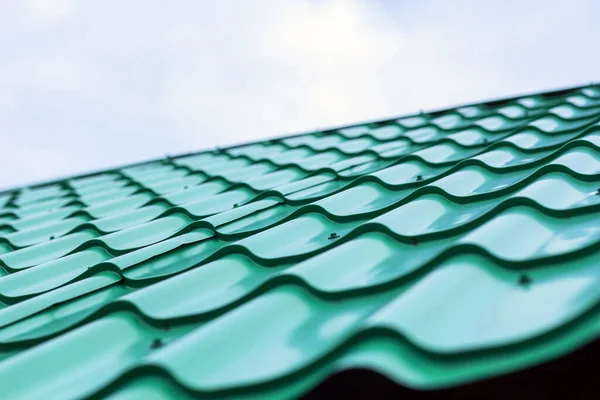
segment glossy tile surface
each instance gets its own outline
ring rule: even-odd
[[[558,93],[534,95],[248,144],[165,159],[0,193],[0,397],[13,399],[60,398],[294,398],[306,392],[336,372],[357,367],[370,368],[403,385],[422,390],[454,386],[515,371],[554,359],[596,339],[600,334],[600,99],[598,88],[588,87]]]

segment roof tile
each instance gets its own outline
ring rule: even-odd
[[[90,396],[179,398],[190,396],[286,398],[301,395],[335,372],[358,367],[369,367],[411,388],[430,389],[453,386],[518,370],[561,356],[599,337],[600,219],[600,88],[592,86],[555,93],[532,95],[311,133],[158,160],[0,194],[0,396],[4,398],[76,398]]]

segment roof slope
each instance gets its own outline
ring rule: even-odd
[[[75,398],[100,395],[123,399],[197,396],[282,398],[299,396],[337,372],[357,367],[371,369],[408,388],[427,390],[456,386],[526,368],[562,356],[596,339],[600,332],[600,121],[600,87],[589,87],[523,97],[175,157],[4,193],[0,199],[0,398]]]

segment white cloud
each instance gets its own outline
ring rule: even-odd
[[[596,79],[600,57],[593,49],[600,30],[595,19],[600,7],[592,0],[564,2],[544,1],[432,1],[334,0],[326,2],[265,0],[216,2],[210,1],[151,2],[145,1],[32,1],[3,3],[0,18],[0,134],[3,152],[0,162],[0,187],[115,165],[225,144],[399,114],[521,92],[589,82]]]
[[[45,24],[51,24],[63,21],[69,17],[73,12],[75,8],[75,2],[72,0],[27,0],[23,2],[27,7],[32,17],[38,22]]]

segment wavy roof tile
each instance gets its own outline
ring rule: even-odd
[[[590,86],[479,104],[173,157],[0,193],[0,397],[14,399],[104,397],[118,398],[229,397],[289,398],[316,391],[344,371],[365,369],[416,392],[457,387],[550,362],[594,341],[600,333],[600,87]]]

